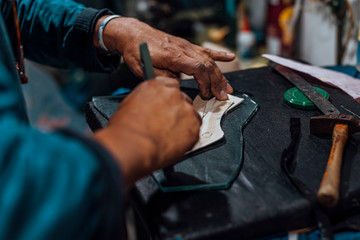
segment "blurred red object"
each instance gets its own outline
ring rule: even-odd
[[[268,53],[276,55],[280,55],[286,57],[293,57],[294,53],[294,30],[289,24],[292,16],[293,10],[294,0],[269,0],[268,3],[267,19],[266,34],[266,41],[267,49]]]

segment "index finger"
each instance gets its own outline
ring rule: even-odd
[[[231,52],[218,51],[207,48],[204,48],[200,46],[196,46],[200,48],[200,51],[206,54],[211,58],[214,60],[219,61],[231,61],[235,59],[235,54],[234,54]]]
[[[177,72],[182,72],[188,75],[193,76],[194,76],[199,86],[200,94],[200,95],[205,98],[209,97],[211,85],[210,87],[211,81],[206,66],[212,65],[213,64],[209,62],[211,61],[213,62],[212,58],[208,58],[208,62],[201,59],[201,60],[187,56],[188,55],[181,55],[181,57],[179,58],[174,59],[170,59],[169,64],[170,64],[168,68],[172,71]]]

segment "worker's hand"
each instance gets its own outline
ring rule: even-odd
[[[142,42],[146,42],[148,46],[156,76],[160,76],[179,77],[179,73],[183,73],[193,76],[199,85],[200,93],[203,98],[208,98],[211,93],[219,100],[223,100],[227,99],[227,93],[232,93],[233,90],[214,61],[230,61],[234,59],[235,55],[231,53],[221,52],[203,48],[199,46],[192,44],[184,39],[170,35],[155,29],[144,23],[132,18],[121,17],[111,20],[106,26],[104,32],[104,43],[110,51],[122,54],[125,61],[136,75],[142,76],[142,71],[140,59],[139,44]],[[97,30],[103,20],[107,16],[103,16],[98,22],[94,36],[94,42],[95,46],[100,46],[97,42]]]
[[[141,84],[130,93],[122,102],[117,111],[110,120],[107,127],[95,133],[94,137],[104,145],[116,158],[124,175],[127,186],[131,186],[135,181],[149,174],[155,170],[171,165],[178,161],[197,142],[199,135],[199,130],[201,123],[201,119],[197,112],[193,108],[191,99],[185,94],[179,90],[179,84],[177,80],[165,77],[158,77],[155,79],[149,80]]]

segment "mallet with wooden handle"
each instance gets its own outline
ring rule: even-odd
[[[334,207],[337,203],[339,198],[340,178],[343,151],[349,135],[360,130],[360,121],[353,116],[349,115],[339,114],[341,115],[325,115],[321,116],[311,117],[310,122],[310,129],[311,133],[318,134],[332,134],[333,140],[332,146],[324,175],[323,176],[320,187],[318,191],[318,199],[321,204],[327,207]]]

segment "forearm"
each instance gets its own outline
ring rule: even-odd
[[[22,0],[17,2],[18,13],[25,56],[26,57],[37,62],[61,68],[72,67],[77,66],[89,71],[113,71],[119,64],[119,57],[109,57],[103,56],[96,51],[92,39],[94,27],[98,18],[106,14],[112,14],[112,12],[106,9],[101,10],[91,9],[70,0],[55,1],[39,0],[35,1],[29,0]]]

